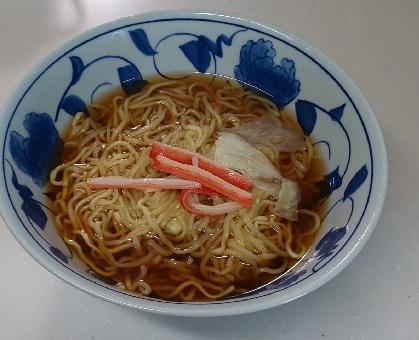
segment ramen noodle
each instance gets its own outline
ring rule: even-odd
[[[97,275],[108,278],[122,289],[164,299],[190,301],[207,301],[243,293],[266,284],[287,271],[306,253],[320,225],[320,218],[316,210],[319,204],[314,200],[315,182],[322,164],[308,137],[304,136],[285,110],[281,111],[269,100],[243,88],[231,80],[189,76],[183,80],[161,80],[147,85],[138,93],[129,97],[114,92],[89,108],[89,116],[81,112],[75,115],[63,138],[65,146],[61,164],[51,172],[50,180],[57,193],[53,206],[56,228],[73,253],[77,254]],[[174,175],[152,165],[157,156],[150,156],[152,145],[171,146],[217,163],[217,143],[226,135],[232,135],[270,162],[283,179],[296,184],[302,200],[294,208],[297,218],[285,218],[275,211],[279,198],[256,185],[260,179],[234,168],[252,181],[251,187],[244,189],[251,198],[248,206],[232,201],[222,193],[214,191],[197,191],[191,195],[192,204],[210,207],[224,204],[234,210],[221,213],[203,214],[190,209],[181,202],[182,189],[142,188],[120,186],[97,188],[88,185],[88,181],[96,178],[151,179],[167,180]],[[252,124],[267,115],[293,129],[298,136],[299,146],[285,150],[266,140],[247,141],[249,132],[254,137],[265,135],[269,127]],[[234,146],[227,143],[223,146],[227,151]],[[279,177],[273,183],[283,186]]]

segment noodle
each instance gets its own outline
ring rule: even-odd
[[[241,293],[267,283],[288,270],[306,253],[320,225],[319,215],[315,212],[316,204],[306,209],[299,209],[300,221],[292,222],[274,215],[275,199],[254,185],[250,190],[255,197],[252,207],[215,217],[196,216],[185,211],[179,203],[177,190],[91,189],[85,184],[88,178],[115,175],[132,178],[163,177],[167,175],[152,168],[149,155],[151,142],[157,141],[189,150],[213,159],[217,129],[235,127],[269,112],[284,120],[290,119],[285,112],[280,112],[273,103],[226,81],[209,85],[192,77],[187,81],[162,81],[147,85],[141,92],[130,97],[116,96],[106,103],[92,105],[88,116],[81,112],[74,116],[64,139],[65,147],[62,164],[50,173],[51,182],[57,189],[56,199],[53,204],[56,228],[70,248],[91,268],[99,274],[113,279],[121,288],[147,295],[168,299],[191,301],[210,300]],[[316,156],[310,141],[306,136],[306,149],[291,153],[279,152],[268,146],[259,148],[279,170],[284,177],[295,180],[302,186],[311,186],[305,178]]]

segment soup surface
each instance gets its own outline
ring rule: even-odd
[[[89,108],[89,116],[82,113],[76,115],[63,136],[65,150],[62,156],[62,164],[51,172],[51,182],[57,193],[53,206],[56,228],[69,247],[97,274],[115,282],[119,287],[142,294],[170,300],[201,301],[213,300],[246,292],[268,283],[287,271],[307,252],[320,226],[318,210],[326,195],[323,184],[324,165],[308,137],[304,136],[287,110],[280,111],[273,103],[231,80],[222,77],[190,75],[181,80],[154,80],[136,94],[128,97],[118,90],[111,93]],[[237,154],[233,144],[220,146],[223,136],[233,136],[248,150],[262,154],[279,174],[274,179],[261,176],[264,166],[247,158],[249,169],[260,174],[255,176],[242,171],[253,183],[246,191],[252,195],[251,205],[232,204],[233,211],[211,214],[202,214],[190,209],[192,204],[202,208],[233,203],[225,192],[191,192],[189,203],[181,200],[183,189],[110,187],[96,188],[89,186],[90,179],[114,176],[132,179],[147,178],[170,178],[174,173],[158,170],[150,153],[153,143],[174,146],[219,163],[221,149],[232,150],[226,157],[234,159]],[[285,191],[285,183],[296,184],[291,188],[297,188],[298,204],[291,206],[291,212],[278,211],[279,194]],[[294,145],[279,146],[271,142],[271,131],[275,124],[293,135],[284,142],[295,139]],[[249,142],[244,136],[249,131],[253,137],[262,136],[267,137]],[[278,187],[278,195],[269,192]]]

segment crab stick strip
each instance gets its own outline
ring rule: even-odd
[[[146,190],[147,189],[194,189],[199,188],[202,186],[200,183],[188,180],[174,176],[169,176],[162,178],[142,178],[140,179],[128,178],[121,176],[108,176],[104,177],[100,177],[92,178],[87,179],[87,186],[92,189],[119,188],[130,188]]]
[[[162,155],[170,159],[184,164],[193,165],[193,161],[197,161],[199,168],[203,169],[231,184],[244,190],[249,189],[252,185],[252,181],[249,177],[244,176],[237,172],[221,165],[200,154],[176,147],[163,144],[159,142],[153,142],[150,154],[150,158],[155,159],[157,155]]]
[[[160,154],[158,154],[153,160],[151,165],[154,169],[166,172],[182,178],[201,183],[202,186],[210,188],[222,195],[227,197],[236,202],[244,206],[249,206],[252,204],[253,196],[250,192],[244,190],[230,183],[208,171],[196,166],[191,165],[178,162]]]
[[[204,187],[196,189],[184,189],[179,196],[179,201],[183,208],[191,213],[198,214],[196,215],[216,216],[236,211],[244,207],[240,204],[232,201],[211,206],[200,203],[197,195],[200,194],[214,195],[218,195],[218,193],[211,189]]]

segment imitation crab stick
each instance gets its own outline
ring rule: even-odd
[[[128,178],[121,176],[107,176],[105,177],[101,177],[91,178],[87,179],[87,186],[92,189],[117,188],[126,188],[143,189],[141,190],[150,189],[194,189],[199,188],[202,186],[200,183],[188,180],[174,176],[169,176],[162,178],[142,178],[138,179]]]
[[[236,202],[244,206],[249,206],[252,204],[253,196],[250,192],[244,190],[230,183],[206,170],[199,167],[178,162],[160,154],[158,154],[153,160],[151,165],[154,169],[170,173],[176,176],[200,183],[205,187],[210,188],[222,195],[227,197]]]
[[[204,156],[187,150],[172,146],[163,144],[159,142],[153,142],[150,154],[150,158],[155,159],[157,155],[162,155],[170,159],[184,164],[193,165],[194,160],[197,160],[199,168],[203,169],[231,184],[244,190],[249,189],[252,185],[252,181],[249,177],[244,176],[237,172],[221,165]]]
[[[231,201],[219,204],[213,206],[207,205],[200,203],[197,194],[218,195],[218,193],[211,189],[204,187],[196,189],[183,189],[179,197],[179,201],[183,208],[188,211],[197,215],[216,216],[236,211],[244,207],[236,202]]]

